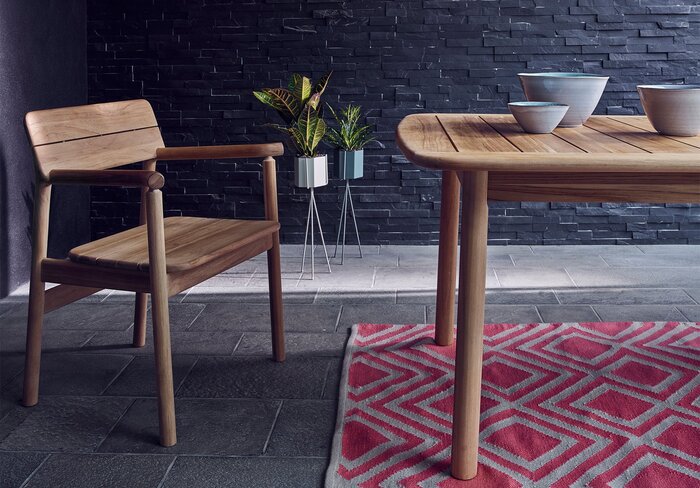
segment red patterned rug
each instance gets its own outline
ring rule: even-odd
[[[664,322],[486,325],[482,398],[479,471],[476,479],[466,482],[449,478],[455,347],[437,347],[432,340],[434,326],[424,325],[355,325],[346,353],[336,429],[327,480],[327,487],[606,487],[663,488],[700,487],[700,324]]]

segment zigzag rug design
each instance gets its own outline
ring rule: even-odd
[[[473,481],[458,481],[449,477],[455,346],[442,348],[433,344],[433,325],[360,325],[354,327],[346,353],[336,429],[326,481],[328,487],[443,487],[514,487],[655,487],[700,487],[700,324],[667,322],[502,325],[486,325],[482,401],[479,474]]]

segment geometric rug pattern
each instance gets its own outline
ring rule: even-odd
[[[485,326],[478,477],[465,483],[449,477],[455,347],[438,347],[433,340],[434,325],[359,324],[354,327],[346,352],[331,460],[326,479],[328,487],[496,487],[503,488],[528,487],[557,488],[580,487],[700,487],[700,325],[695,323],[659,322],[625,322],[621,323],[489,324]]]

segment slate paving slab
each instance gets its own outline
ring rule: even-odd
[[[157,396],[156,372],[155,360],[153,356],[140,356],[133,359],[117,378],[115,378],[102,395],[111,396],[152,397]],[[173,355],[172,360],[174,389],[177,389],[193,366],[197,359],[197,356],[187,355]]]
[[[157,487],[174,460],[174,456],[135,456],[100,454],[51,454],[23,488],[37,488],[50,487],[55,488],[100,487],[104,488],[111,487],[150,488]]]
[[[269,456],[290,457],[330,457],[330,448],[336,420],[336,402],[332,400],[284,400],[267,448],[265,455]]]
[[[292,356],[282,363],[277,363],[266,357],[252,356],[232,357],[201,357],[177,392],[177,397],[215,398],[272,398],[276,399],[307,398],[321,398],[327,372],[334,358]]]
[[[3,488],[20,488],[28,476],[32,474],[41,463],[47,458],[47,454],[42,453],[22,452],[0,452],[0,486]]]
[[[270,487],[298,487],[309,488],[322,487],[327,463],[326,459],[264,458],[239,458],[199,457],[179,456],[163,483],[162,488],[213,488]]]
[[[133,400],[128,398],[68,397],[58,397],[44,396],[36,406],[30,408],[14,407],[0,422],[0,450],[19,451],[86,452],[94,451],[106,437],[112,427],[126,410]],[[3,436],[3,430],[8,427],[10,431]]]
[[[253,456],[262,454],[280,406],[280,401],[273,400],[227,399],[176,399],[176,415],[178,442],[175,446],[166,448],[159,445],[157,403],[155,399],[137,399],[129,409],[99,448],[99,452],[123,453],[226,455]]]

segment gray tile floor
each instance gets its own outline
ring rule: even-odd
[[[283,365],[270,361],[265,259],[260,258],[218,276],[170,300],[179,443],[171,449],[159,448],[152,347],[130,348],[133,295],[120,292],[103,292],[46,316],[40,404],[30,410],[20,406],[26,306],[24,291],[0,302],[0,487],[159,487],[308,487],[321,485],[332,437],[342,356],[349,328],[357,322],[420,323],[434,320],[436,247],[365,247],[366,257],[360,260],[350,246],[343,267],[335,260],[330,274],[318,259],[316,279],[299,275],[301,246],[283,247],[285,311],[289,358]],[[490,322],[539,322],[617,320],[700,320],[700,246],[641,246],[529,247],[490,247],[486,320]]]

